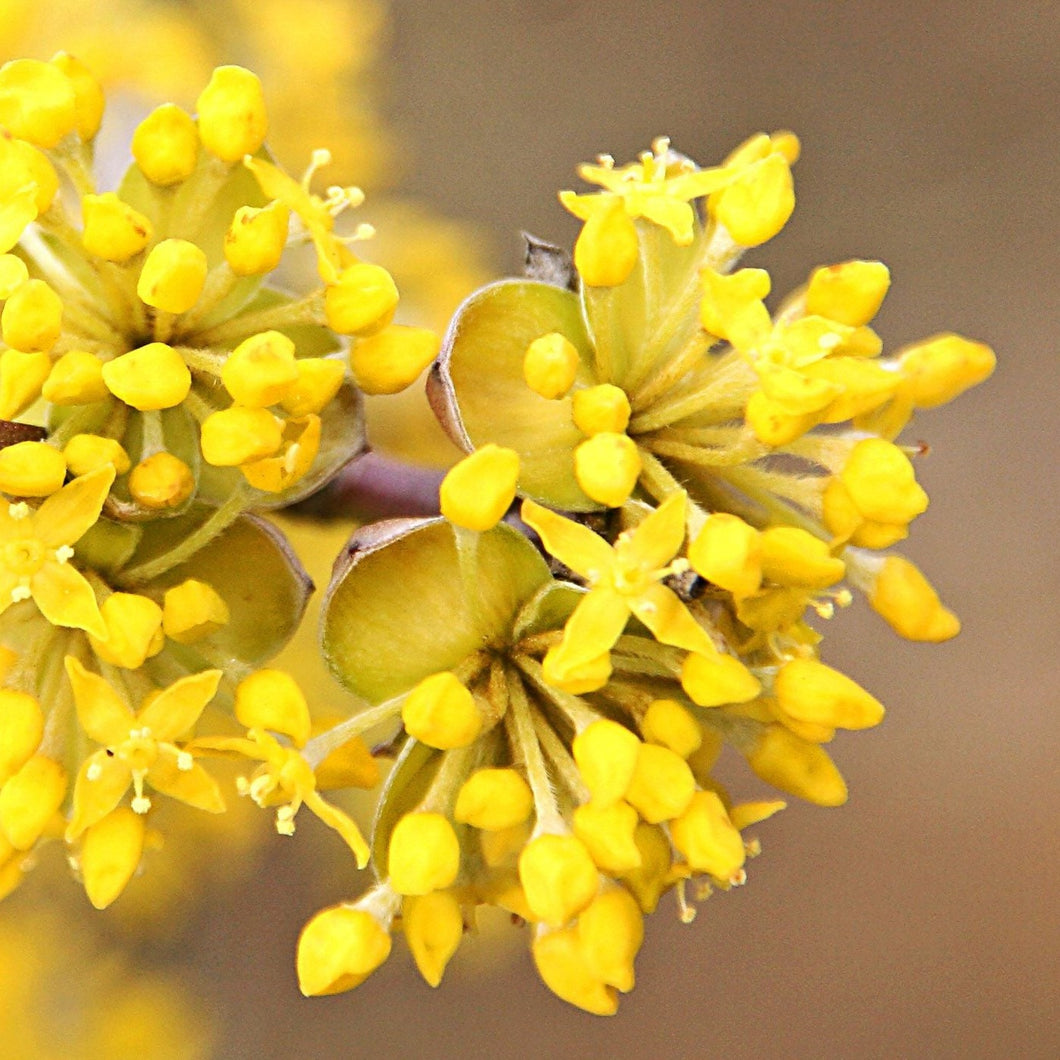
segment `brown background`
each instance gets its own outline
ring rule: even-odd
[[[576,231],[555,200],[556,188],[574,186],[573,165],[605,150],[626,161],[662,132],[701,163],[715,162],[752,131],[789,127],[801,134],[805,152],[795,171],[800,205],[786,231],[747,260],[771,269],[778,292],[801,281],[813,266],[859,255],[887,261],[895,281],[878,324],[890,347],[948,328],[991,343],[1000,357],[995,379],[949,408],[924,415],[908,434],[933,446],[918,471],[933,500],[908,549],[963,618],[966,631],[952,644],[929,648],[899,642],[862,604],[841,615],[828,631],[825,659],[853,675],[891,708],[880,730],[837,740],[836,753],[853,793],[841,811],[795,806],[758,830],[765,849],[744,889],[710,899],[692,926],[681,926],[669,901],[650,919],[635,990],[611,1021],[586,1016],[557,1002],[537,981],[516,928],[514,946],[474,938],[464,945],[438,992],[422,985],[400,943],[386,967],[351,994],[306,1003],[297,997],[292,956],[299,927],[313,911],[356,890],[345,860],[315,861],[324,844],[271,842],[255,881],[218,894],[176,957],[193,967],[194,988],[224,1022],[218,1057],[728,1057],[1055,1057],[1060,1055],[1057,792],[1058,623],[1056,420],[1058,176],[1060,6],[1046,2],[979,3],[632,3],[394,0],[388,108],[415,151],[408,186],[452,214],[476,221],[495,239],[499,272],[517,267],[520,227],[563,243]]]
[[[479,221],[495,237],[502,268],[517,267],[519,227],[562,242],[575,232],[555,200],[555,189],[572,185],[574,164],[605,150],[626,161],[660,132],[702,163],[714,162],[753,130],[790,127],[804,139],[796,180],[800,208],[784,233],[749,259],[773,270],[776,291],[799,282],[812,266],[854,256],[876,256],[890,264],[895,282],[878,325],[891,347],[948,328],[993,344],[1001,365],[992,382],[948,408],[924,415],[909,433],[934,449],[918,467],[933,504],[915,528],[910,549],[965,621],[965,633],[952,644],[925,648],[900,642],[861,605],[832,622],[825,656],[877,694],[891,709],[882,728],[836,742],[853,797],[841,811],[795,806],[760,830],[765,849],[745,889],[710,899],[692,926],[678,924],[671,902],[650,919],[635,990],[611,1021],[585,1016],[555,1001],[536,980],[520,943],[490,964],[487,941],[470,941],[436,992],[420,983],[400,945],[384,969],[352,994],[306,1004],[294,1000],[289,956],[301,918],[321,903],[319,893],[295,911],[280,888],[304,872],[292,849],[248,900],[239,926],[219,924],[202,947],[239,981],[223,1056],[654,1057],[1053,1057],[1060,1055],[1057,792],[1057,575],[1056,364],[1058,353],[1058,5],[1047,3],[631,3],[400,0],[395,3],[389,109],[416,149],[412,187],[452,214]],[[349,879],[335,879],[328,900],[349,892]],[[256,940],[233,957],[233,933]]]

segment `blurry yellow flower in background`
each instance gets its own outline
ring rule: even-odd
[[[0,992],[4,999],[4,1056],[42,1060],[58,1060],[74,1056],[81,1060],[109,1060],[137,1056],[161,1060],[200,1060],[211,1055],[213,1016],[204,1006],[197,1004],[177,979],[161,971],[146,972],[103,946],[83,917],[74,922],[51,913],[22,909],[19,916],[0,919]],[[93,974],[70,974],[71,969],[90,969]]]

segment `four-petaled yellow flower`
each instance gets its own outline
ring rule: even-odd
[[[710,194],[732,181],[733,171],[724,166],[698,170],[693,162],[670,152],[670,139],[661,136],[652,143],[652,151],[642,152],[639,162],[616,168],[610,156],[603,156],[598,165],[584,164],[578,167],[579,177],[605,188],[603,192],[582,194],[566,191],[560,193],[561,202],[569,211],[582,220],[587,220],[595,213],[608,208],[616,196],[620,198],[626,214],[631,219],[644,218],[668,230],[680,246],[692,243],[694,228],[694,213],[690,200]]]
[[[521,518],[539,534],[547,551],[587,581],[590,589],[566,623],[561,643],[551,650],[546,663],[552,676],[563,682],[607,654],[619,637],[631,615],[639,619],[661,643],[705,654],[714,654],[716,648],[705,630],[698,624],[676,593],[661,583],[668,576],[688,569],[687,559],[675,558],[685,538],[686,493],[676,492],[634,528],[621,534],[613,547],[587,527],[559,515],[528,500],[523,503]]]
[[[25,502],[0,505],[0,614],[14,603],[32,598],[46,619],[53,625],[84,630],[104,640],[107,633],[92,586],[68,561],[73,555],[73,545],[96,523],[115,474],[113,467],[108,466],[74,480],[49,497],[35,511]]]
[[[311,721],[307,702],[293,678],[283,671],[264,669],[255,672],[241,682],[236,691],[236,718],[248,728],[246,737],[219,737],[196,740],[193,747],[196,753],[233,754],[261,762],[250,778],[238,778],[239,794],[249,795],[258,806],[277,806],[276,829],[280,834],[293,835],[295,828],[294,818],[303,803],[327,825],[337,831],[353,852],[361,869],[367,864],[371,852],[355,822],[339,808],[323,799],[318,790],[318,779],[313,765],[302,752],[310,733]],[[281,743],[273,732],[283,735],[290,743]]]
[[[71,842],[117,807],[131,785],[135,793],[130,806],[137,813],[146,813],[152,803],[144,791],[145,782],[153,789],[189,805],[215,813],[223,812],[224,804],[216,781],[194,760],[190,752],[173,743],[177,738],[191,730],[215,693],[223,672],[211,669],[180,679],[156,694],[150,695],[137,713],[104,678],[87,670],[75,657],[67,656],[65,662],[81,727],[89,737],[103,746],[83,762],[75,783],[72,815],[66,837]]]

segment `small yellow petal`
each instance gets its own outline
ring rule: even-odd
[[[101,910],[108,907],[123,891],[139,864],[143,849],[145,828],[143,816],[126,807],[119,807],[87,829],[82,835],[79,863],[86,894],[94,907]]]

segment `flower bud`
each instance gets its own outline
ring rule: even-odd
[[[25,764],[37,749],[43,735],[44,718],[38,700],[26,693],[4,688],[0,690],[0,787]]]
[[[702,729],[699,723],[686,708],[674,700],[666,699],[657,699],[650,704],[641,723],[642,733],[645,741],[667,747],[685,760],[702,745]]]
[[[45,442],[26,441],[3,447],[0,451],[0,492],[19,497],[46,497],[56,492],[63,484],[67,470],[65,458],[60,452]]]
[[[754,746],[747,754],[747,760],[752,770],[762,779],[783,791],[822,806],[839,806],[847,801],[847,790],[845,781],[825,751],[817,744],[806,741],[779,724],[769,726],[763,730]]]
[[[250,407],[263,408],[278,403],[299,377],[295,359],[295,344],[285,335],[276,331],[267,331],[252,336],[241,342],[227,358],[221,370],[221,379],[236,403]]]
[[[767,528],[760,537],[762,572],[766,580],[788,586],[812,589],[823,589],[842,579],[845,573],[845,563],[832,555],[827,543],[800,528],[779,526]]]
[[[574,247],[574,262],[583,283],[589,286],[617,286],[627,280],[639,257],[639,244],[636,227],[626,211],[622,199],[616,195],[613,200],[593,211],[585,222]]]
[[[440,486],[440,508],[443,515],[456,525],[480,532],[488,531],[502,519],[515,498],[519,471],[519,456],[516,451],[489,443],[463,459],[446,474]]]
[[[591,902],[599,887],[598,871],[585,845],[573,835],[542,834],[531,840],[524,848],[519,858],[519,877],[525,891],[527,903],[534,914],[550,926],[559,927],[568,922]]]
[[[341,388],[345,373],[344,365],[338,360],[322,358],[302,358],[295,361],[297,378],[286,390],[279,404],[290,417],[303,417],[321,412],[331,401]]]
[[[131,146],[134,159],[148,181],[159,186],[170,186],[186,179],[194,172],[197,164],[199,140],[194,120],[181,108],[170,102],[157,107],[138,125],[133,134]]]
[[[903,352],[898,360],[902,377],[901,392],[912,400],[915,407],[924,409],[937,407],[952,400],[966,389],[983,381],[992,374],[997,360],[993,352],[987,345],[968,340],[954,334],[943,334],[917,344]]]
[[[572,822],[575,835],[585,846],[598,868],[604,873],[616,876],[637,868],[641,863],[641,855],[634,838],[639,819],[637,811],[627,802],[620,800],[604,806],[592,801],[574,809]]]
[[[121,444],[113,439],[91,434],[79,434],[70,439],[63,451],[69,472],[75,476],[84,475],[105,466],[112,466],[118,476],[128,471],[131,465],[130,459]]]
[[[75,101],[75,127],[80,139],[85,142],[94,138],[100,127],[105,107],[105,101],[103,91],[98,81],[85,64],[75,57],[61,50],[51,60],[51,64],[58,68],[68,79],[74,91]]]
[[[693,872],[705,873],[724,881],[732,880],[742,868],[745,858],[744,844],[739,832],[733,825],[719,796],[713,791],[697,791],[686,810],[670,824],[670,831],[675,846],[684,856]]]
[[[37,400],[51,369],[50,357],[42,351],[24,353],[18,350],[9,349],[0,354],[0,419],[12,420]]]
[[[711,213],[726,229],[736,243],[746,247],[757,246],[769,240],[781,230],[793,211],[795,202],[790,166],[786,158],[778,153],[773,153],[743,170],[732,182],[713,194],[708,201]]]
[[[83,227],[82,244],[88,253],[107,261],[122,263],[144,250],[152,238],[153,228],[148,218],[120,200],[114,192],[108,192],[98,195],[87,194],[82,197]]]
[[[311,730],[311,717],[306,699],[294,678],[284,670],[262,669],[254,672],[237,685],[235,700],[235,714],[238,721],[247,728],[266,729],[287,735],[296,747],[302,748],[309,738]],[[170,601],[167,593],[167,608]],[[197,586],[203,583],[190,583]]]
[[[283,442],[283,423],[265,409],[234,406],[209,415],[203,423],[201,429],[201,446],[204,459],[215,466],[236,466],[274,454]]]
[[[531,948],[535,966],[543,982],[559,998],[588,1012],[597,1015],[613,1015],[617,1010],[617,995],[615,989],[607,985],[594,973],[587,959],[576,928],[565,928],[560,930],[541,930],[534,938]]]
[[[634,960],[643,941],[644,932],[642,915],[636,901],[628,891],[621,887],[611,887],[598,894],[578,918],[576,929],[581,951],[591,972],[602,981],[624,993],[634,989]]]
[[[262,275],[271,271],[280,263],[287,240],[290,214],[290,208],[278,201],[274,201],[261,208],[247,206],[239,207],[224,238],[224,255],[229,266],[237,276]]]
[[[511,768],[482,768],[472,774],[459,790],[454,808],[454,820],[483,830],[497,831],[515,826],[527,820],[533,808],[533,794],[522,774]]]
[[[179,507],[194,492],[195,480],[191,470],[185,462],[167,452],[162,451],[154,454],[138,464],[130,473],[128,483],[130,493],[135,501],[143,507],[153,510],[162,510]]]
[[[130,406],[142,412],[177,407],[187,396],[191,387],[191,374],[182,357],[172,347],[160,342],[153,342],[102,364],[102,378],[110,392]]]
[[[605,432],[595,435],[579,445],[574,451],[575,473],[579,486],[593,500],[608,507],[619,507],[627,500],[635,487],[641,470],[641,459],[635,443],[626,434]]]
[[[672,852],[669,840],[662,828],[642,822],[638,824],[634,836],[634,841],[640,854],[640,865],[621,874],[622,878],[634,895],[643,912],[647,914],[654,911],[662,894],[672,883]]]
[[[391,275],[383,267],[363,262],[358,262],[344,269],[334,284],[329,284],[325,290],[325,314],[329,327],[341,334],[360,335],[372,335],[386,327],[391,321],[399,299],[398,291]]]
[[[436,891],[429,894],[405,897],[402,909],[402,922],[405,935],[418,969],[426,982],[434,988],[440,984],[447,964],[456,951],[463,936],[464,928],[463,914],[456,898],[449,891]]]
[[[853,260],[842,263],[818,268],[811,275],[807,289],[805,310],[808,315],[819,315],[833,321],[855,327],[866,324],[875,316],[890,285],[890,275],[887,266],[878,261]]]
[[[55,405],[65,406],[87,404],[106,399],[110,393],[103,378],[102,362],[91,353],[81,350],[71,350],[60,357],[52,366],[49,374],[42,387],[42,394],[45,399]]]
[[[676,817],[685,811],[696,790],[695,781],[685,760],[668,748],[652,744],[642,744],[625,798],[647,823],[656,824]]]
[[[402,895],[421,895],[449,887],[456,879],[460,866],[460,846],[452,825],[443,815],[429,812],[413,812],[405,815],[398,821],[391,836],[388,851],[388,871],[390,886]]]
[[[758,590],[762,579],[760,536],[758,531],[739,517],[729,513],[716,513],[708,516],[696,537],[689,546],[688,559],[695,571],[708,580],[732,593],[737,598],[749,596]]]
[[[575,392],[572,399],[572,417],[576,426],[584,433],[591,436],[606,432],[623,435],[629,422],[631,409],[627,395],[622,389],[611,384],[602,384],[597,386],[586,388]]]
[[[761,691],[760,682],[742,662],[733,656],[719,652],[710,656],[699,653],[689,653],[683,664],[681,674],[681,685],[691,699],[700,706],[712,707],[730,703],[743,703],[755,698]]]
[[[593,722],[575,736],[572,743],[572,753],[582,778],[592,795],[594,803],[603,808],[624,797],[636,768],[641,742],[636,735],[622,725],[609,719],[601,719]]]
[[[54,167],[46,155],[26,141],[6,136],[0,136],[0,200],[8,200],[29,184],[35,185],[30,194],[38,215],[46,213],[52,203],[59,187],[59,179]]]
[[[195,305],[202,292],[208,269],[206,254],[195,244],[183,239],[165,239],[152,248],[142,268],[137,285],[137,294],[145,304],[164,312],[179,314],[187,311]]]
[[[482,715],[470,691],[450,672],[444,671],[430,676],[419,682],[408,695],[402,707],[402,718],[406,729],[411,736],[432,747],[446,749],[466,746],[473,742],[482,729]]]
[[[900,635],[914,641],[938,642],[950,639],[960,631],[960,622],[956,615],[942,604],[935,590],[914,564],[901,556],[889,556],[884,559],[872,587],[869,599],[870,604],[891,626]]]
[[[189,579],[165,591],[163,613],[163,628],[166,636],[178,643],[191,644],[211,635],[229,622],[229,611],[224,601],[209,584],[193,579]],[[279,729],[274,725],[262,725],[274,731],[289,731]]]
[[[836,728],[859,729],[871,727],[883,720],[884,708],[878,701],[847,676],[824,664],[812,659],[796,658],[784,664],[777,673],[774,685],[774,691],[783,712],[799,721]]]
[[[21,767],[0,789],[0,830],[15,850],[27,850],[37,841],[62,803],[66,793],[67,781],[65,770],[59,763],[41,755],[35,755],[27,760]]]
[[[30,279],[20,286],[5,303],[0,319],[3,341],[9,346],[22,351],[48,351],[54,346],[62,331],[62,301],[52,288],[41,279]]]
[[[96,654],[105,661],[131,670],[139,668],[147,658],[157,654],[165,644],[162,629],[162,609],[152,600],[142,595],[119,592],[107,597],[99,607],[107,633],[106,638],[99,638],[90,633],[89,639]]]
[[[550,400],[560,398],[566,395],[575,382],[580,360],[576,347],[560,333],[552,332],[533,340],[527,348],[523,363],[523,373],[528,386],[540,396]]]
[[[0,257],[0,299],[8,299],[20,285],[26,282],[28,278],[28,269],[24,261],[14,254],[2,253]],[[0,220],[0,238],[2,238],[3,224]],[[21,228],[14,238],[15,243],[21,232]],[[0,190],[0,198],[4,197]]]
[[[352,346],[350,352],[350,365],[355,380],[362,391],[373,395],[398,393],[412,384],[437,356],[439,345],[438,335],[429,329],[402,325],[391,325],[378,332],[359,339]]]
[[[0,124],[14,136],[46,149],[55,147],[77,125],[77,100],[73,83],[56,65],[31,59],[19,59],[0,66]]]
[[[200,94],[196,105],[200,138],[205,148],[223,161],[233,163],[241,160],[245,155],[253,154],[262,146],[267,132],[268,122],[263,90],[258,77],[242,67],[230,65],[215,68],[209,82]]]
[[[299,938],[297,950],[297,973],[301,992],[306,996],[320,996],[348,990],[360,984],[388,958],[391,947],[390,933],[369,912],[349,906],[341,905],[321,911],[306,924]]]

